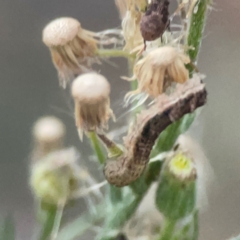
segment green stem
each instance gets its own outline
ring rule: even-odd
[[[57,238],[60,227],[61,222],[64,208],[64,204],[62,203],[60,204],[59,204],[55,218],[52,232],[51,236],[51,240],[55,240]]]
[[[104,164],[106,159],[105,155],[102,150],[99,139],[98,140],[97,134],[93,131],[92,131],[88,133],[89,138],[91,142],[93,148],[96,154],[100,164]]]
[[[40,240],[44,240],[49,239],[51,235],[54,228],[55,219],[57,215],[57,210],[58,212],[57,206],[53,206],[53,205],[46,210],[45,214],[46,214],[44,223],[42,227],[42,229],[40,235],[38,239]]]
[[[196,64],[197,58],[201,44],[203,31],[204,29],[206,17],[207,8],[208,6],[209,0],[199,0],[197,8],[197,12],[192,14],[189,31],[188,36],[188,46],[192,48],[188,51],[188,53],[192,62]],[[191,73],[194,70],[192,66],[188,66]]]
[[[122,229],[122,228],[135,212],[139,205],[143,197],[144,196],[138,196],[133,198],[135,199],[131,200],[130,200],[132,196],[127,196],[121,203],[115,206],[112,212],[107,219],[105,226],[102,232],[102,235],[98,238],[96,239],[105,240],[115,240],[119,230]]]
[[[197,240],[199,235],[199,212],[197,209],[194,213],[193,220],[194,221],[193,226],[193,238],[191,239],[196,240]]]
[[[136,58],[130,57],[128,59],[128,73],[129,77],[132,77],[133,73],[134,63],[135,65]],[[135,81],[131,81],[131,90],[133,91],[137,89],[138,85],[138,84],[137,80],[133,80]]]
[[[97,55],[99,55],[101,57],[123,57],[128,58],[132,56],[127,52],[122,50],[114,49],[98,49],[97,51]]]
[[[108,153],[108,157],[110,158],[117,157],[123,154],[123,152],[119,146],[113,141],[108,138],[105,134],[98,134],[98,136],[107,149]]]
[[[160,240],[171,240],[173,236],[176,223],[176,222],[173,221],[168,219],[165,219],[164,229],[163,227],[161,235],[159,239]]]
[[[106,215],[106,212],[102,210],[105,209],[106,209],[107,206],[105,204],[101,204],[96,206],[96,210],[97,214],[95,215],[94,213],[93,215],[85,214],[72,221],[73,222],[69,223],[61,229],[58,235],[57,240],[67,240],[80,239],[79,237],[86,231],[103,219]]]
[[[117,203],[121,202],[123,198],[122,193],[122,189],[115,186],[109,184],[109,193],[110,199],[112,204],[115,205]]]

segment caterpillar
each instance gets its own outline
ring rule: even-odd
[[[124,139],[124,143],[125,149],[123,154],[117,158],[108,160],[104,168],[104,175],[109,183],[118,187],[122,187],[128,185],[137,179],[143,172],[149,161],[150,153],[158,136],[172,123],[178,120],[186,114],[192,112],[206,103],[207,94],[204,83],[201,80],[199,75],[195,75],[184,84],[179,84],[176,88],[175,92],[170,96],[163,94],[158,97],[153,105],[148,109],[141,112],[137,117],[137,119],[133,129],[128,134]]]

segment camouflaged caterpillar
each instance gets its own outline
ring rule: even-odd
[[[150,153],[158,136],[172,123],[178,120],[186,114],[192,112],[206,103],[207,94],[205,86],[198,75],[194,75],[192,79],[188,80],[185,84],[178,85],[176,91],[170,96],[163,94],[158,97],[154,105],[147,110],[143,111],[137,118],[135,126],[132,130],[124,139],[125,150],[123,154],[115,159],[110,159],[106,164],[104,170],[105,177],[110,184],[120,187],[128,185],[139,177],[143,172],[149,161]]]

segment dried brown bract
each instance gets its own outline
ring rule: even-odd
[[[155,40],[160,37],[161,37],[164,32],[169,25],[169,14],[168,10],[169,2],[168,0],[153,0],[148,6],[147,10],[141,19],[140,26],[141,33],[144,40],[145,41],[151,41]]]
[[[51,22],[44,28],[43,33],[43,41],[50,50],[52,57],[53,62],[58,71],[59,75],[60,81],[61,86],[65,88],[67,83],[73,79],[75,75],[89,71],[93,62],[96,61],[95,55],[97,50],[97,41],[93,38],[92,33],[82,28],[80,23],[77,19],[66,17],[56,19]]]

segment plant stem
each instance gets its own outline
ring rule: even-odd
[[[98,49],[97,51],[97,55],[101,56],[102,57],[123,57],[128,58],[132,56],[127,52],[122,50],[114,49]]]
[[[162,233],[159,239],[160,240],[171,240],[171,239],[173,236],[176,223],[176,222],[173,221],[169,219],[165,219],[164,229],[163,227],[162,232]]]
[[[201,44],[202,38],[202,34],[204,29],[206,17],[207,8],[208,6],[209,0],[199,0],[199,2],[197,8],[197,12],[195,13],[193,12],[192,14],[189,31],[188,34],[188,46],[192,48],[188,51],[188,53],[192,62],[195,64],[197,60],[197,58]],[[190,73],[191,72],[194,70],[193,67],[189,66]]]
[[[106,208],[106,206],[105,204],[101,204],[96,206],[96,210],[97,214],[95,216],[94,214],[92,215],[86,214],[77,218],[70,223],[69,223],[64,227],[61,229],[58,235],[57,240],[68,240],[79,239],[80,236],[86,231],[92,227],[96,223],[104,218],[106,214],[105,211],[102,210]]]
[[[193,225],[193,238],[191,239],[196,240],[198,239],[199,231],[199,212],[200,211],[196,210],[193,215],[193,222],[194,220]]]
[[[51,236],[51,240],[55,240],[57,237],[59,231],[62,218],[65,202],[64,200],[64,202],[59,204],[56,214],[55,218],[52,232]]]
[[[88,133],[89,138],[91,142],[93,148],[97,156],[99,163],[101,164],[105,163],[106,158],[105,155],[102,150],[99,139],[98,140],[97,134],[93,131],[92,131]]]
[[[123,151],[118,147],[116,143],[111,140],[104,134],[98,134],[98,136],[101,140],[102,142],[106,147],[108,151],[109,158],[116,157],[117,157],[123,154]]]
[[[129,56],[128,61],[128,74],[130,78],[133,74],[133,70],[136,59],[137,58],[130,58]],[[133,80],[135,81],[131,81],[131,90],[133,91],[137,89],[138,84],[137,80]]]
[[[55,219],[57,214],[57,206],[53,206],[53,205],[49,207],[49,208],[46,212],[45,220],[43,225],[42,228],[40,235],[38,239],[40,240],[44,240],[49,239],[53,230],[54,226]]]
[[[105,240],[114,240],[116,239],[116,235],[118,232],[130,218],[135,212],[141,201],[144,195],[142,196],[133,197],[135,198],[132,200],[130,200],[132,196],[129,196],[125,197],[123,201],[119,204],[115,206],[112,212],[108,217],[104,228],[102,232],[102,235],[98,238],[96,239]]]

